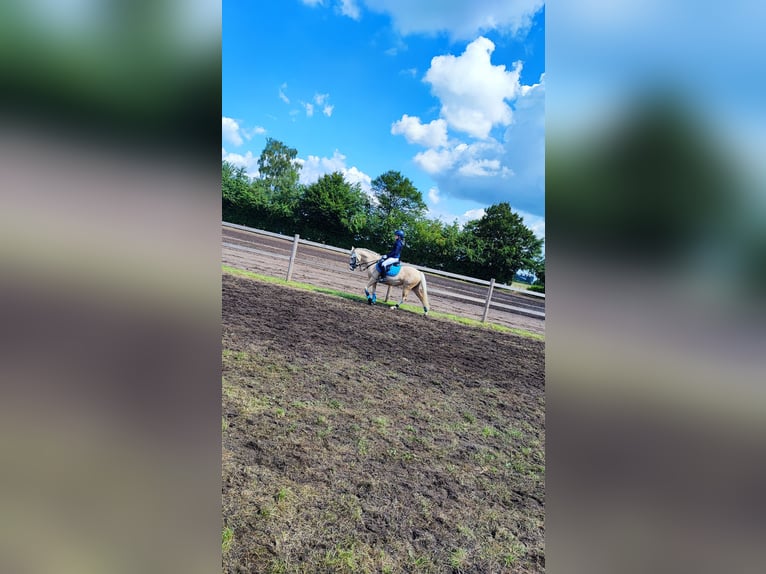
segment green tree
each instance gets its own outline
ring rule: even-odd
[[[224,215],[227,211],[237,210],[248,200],[250,179],[247,175],[244,167],[238,167],[227,161],[222,161],[222,199]]]
[[[270,191],[265,183],[259,179],[251,179],[246,173],[244,167],[238,167],[228,161],[222,161],[222,218],[226,221],[258,228],[270,228],[270,221],[272,221]]]
[[[310,240],[332,244],[338,246],[349,244],[357,240],[366,223],[366,215],[369,201],[358,184],[350,185],[339,171],[321,176],[318,181],[306,187],[298,206],[298,223],[301,235]]]
[[[447,225],[440,221],[425,218],[421,218],[416,220],[409,230],[407,237],[407,248],[404,258],[417,264],[437,269],[447,270],[453,264],[455,251],[460,243],[460,228],[457,221]]]
[[[465,250],[462,255],[467,274],[484,279],[495,278],[499,282],[510,283],[518,269],[528,268],[541,252],[543,242],[535,236],[533,232],[523,224],[523,220],[518,214],[513,212],[507,201],[489,207],[481,219],[468,222],[465,226],[463,232],[465,244]]]
[[[424,217],[427,208],[421,193],[410,180],[397,171],[389,171],[372,180],[371,189],[379,204],[372,209],[369,231],[371,239],[380,248],[388,249],[391,242],[390,238],[394,230],[402,227],[406,232],[414,226],[415,222]]]
[[[534,284],[542,287],[543,289],[545,286],[545,260],[544,256],[540,255],[533,260],[530,270],[535,274],[536,278]]]
[[[298,184],[300,165],[296,160],[298,151],[294,148],[290,148],[283,143],[272,138],[267,138],[266,145],[262,151],[258,161],[260,179],[267,182],[272,192],[276,194],[285,189],[295,188]]]
[[[259,171],[259,181],[265,185],[265,192],[268,202],[268,220],[265,224],[275,231],[291,234],[294,225],[296,209],[303,189],[299,184],[299,173],[302,165],[296,160],[298,150],[288,147],[284,143],[269,137],[258,161]]]

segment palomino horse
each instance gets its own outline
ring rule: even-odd
[[[411,289],[422,303],[425,315],[427,315],[429,308],[426,279],[424,274],[413,266],[402,265],[400,271],[394,276],[388,275],[379,282],[391,286],[402,286],[402,296],[400,302],[393,308],[397,308],[404,303]],[[364,291],[369,304],[374,304],[376,300],[376,287],[379,280],[379,273],[376,268],[376,264],[382,256],[370,250],[352,247],[349,266],[351,270],[359,269],[367,271],[369,281]]]

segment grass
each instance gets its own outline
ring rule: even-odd
[[[232,546],[233,542],[233,530],[228,526],[223,529],[222,534],[222,551],[223,555],[228,554]]]
[[[512,567],[516,565],[519,559],[523,554],[525,549],[523,545],[519,543],[514,543],[511,547],[507,553],[503,556],[503,562],[506,567]]]
[[[373,419],[373,423],[380,428],[383,429],[387,428],[389,425],[389,420],[384,416],[380,416]]]
[[[450,556],[450,566],[455,570],[460,571],[466,566],[467,558],[468,554],[466,550],[462,548],[457,549],[453,550]]]
[[[351,294],[344,291],[322,287],[300,282],[290,281],[235,268],[224,264],[221,269],[226,273],[239,276],[247,277],[272,284],[290,286],[305,290],[338,297],[354,301],[366,302],[366,296]],[[479,320],[459,316],[447,313],[429,310],[429,316],[459,323],[467,326],[512,334],[536,340],[545,340],[545,336],[522,329],[509,327],[489,322],[483,323]],[[399,309],[418,314],[422,313],[422,306],[418,304],[405,303]],[[395,304],[378,301],[379,305],[393,306]]]
[[[324,560],[324,565],[334,569],[331,571],[340,573],[355,572],[357,568],[357,559],[353,545],[349,548],[343,548],[337,547],[330,550],[327,553]]]

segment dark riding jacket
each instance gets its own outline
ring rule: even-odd
[[[391,251],[387,254],[386,258],[393,258],[400,259],[402,250],[404,243],[401,238],[397,238],[395,242]]]

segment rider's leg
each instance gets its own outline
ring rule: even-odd
[[[400,261],[396,258],[387,258],[381,263],[380,267],[383,271],[378,278],[382,279],[386,276],[391,266],[398,263]]]

